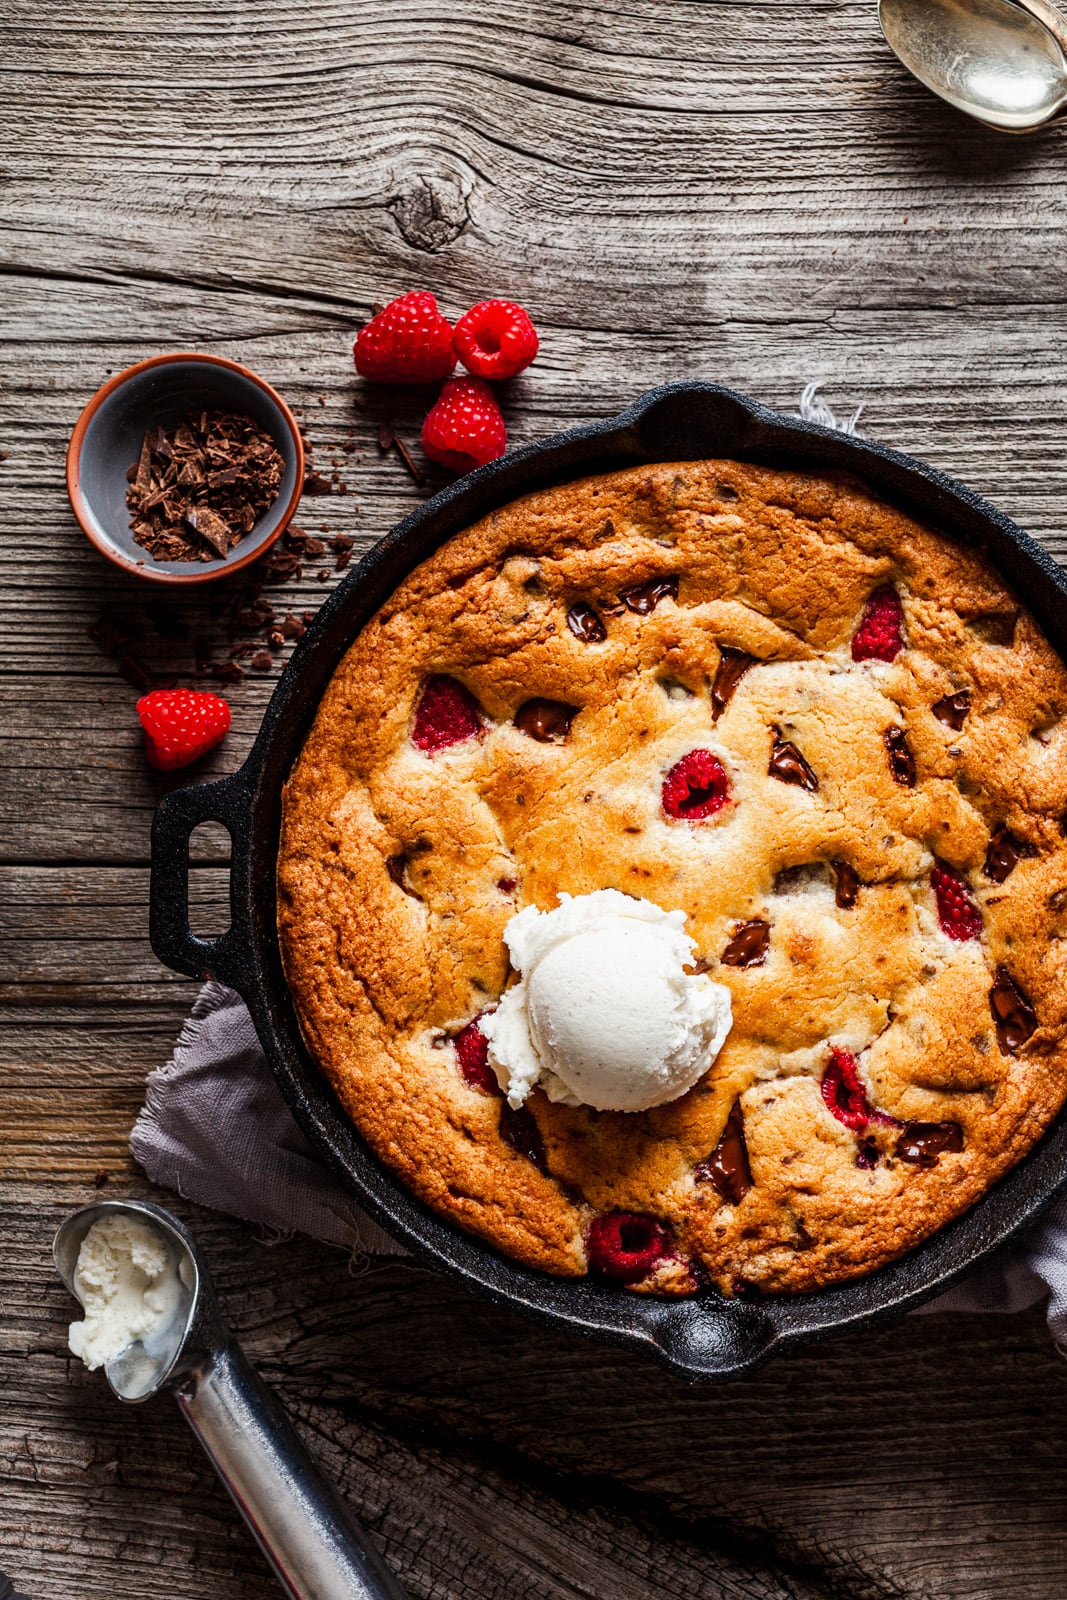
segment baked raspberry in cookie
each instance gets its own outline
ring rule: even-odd
[[[967,1208],[1038,1140],[1067,1096],[1067,670],[1025,610],[981,557],[894,510],[857,483],[722,461],[639,468],[529,495],[452,539],[402,584],[341,661],[287,785],[278,876],[279,929],[286,972],[306,1041],[368,1145],[430,1206],[507,1254],[557,1275],[595,1274],[627,1291],[691,1294],[710,1279],[726,1294],[798,1292],[853,1278],[896,1258]],[[521,913],[524,950],[561,906],[583,940],[606,904],[648,926],[619,946],[632,962],[668,912],[671,958],[647,993],[629,968],[625,1036],[663,1090],[617,1095],[614,1110],[583,1102],[583,1083],[609,1081],[617,1060],[596,1061],[599,1024],[581,1034],[591,1073],[563,1079],[539,1058],[568,1034],[537,1018],[533,978],[510,963],[507,935]],[[556,955],[553,982],[566,988],[569,957]],[[573,972],[600,972],[585,945]],[[699,1013],[705,1034],[672,1034]]]

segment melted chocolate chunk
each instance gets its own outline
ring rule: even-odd
[[[764,919],[753,919],[737,926],[721,957],[722,964],[737,968],[748,968],[763,965],[766,959],[770,936],[770,926]]]
[[[169,432],[154,424],[145,432],[137,461],[128,468],[126,501],[134,540],[156,560],[207,561],[225,557],[276,500],[285,465],[271,435],[248,415],[196,410]]]
[[[662,599],[667,598],[677,599],[679,584],[677,574],[652,580],[623,593],[620,597],[626,607],[639,615],[647,615],[653,611]]]
[[[969,691],[965,690],[952,695],[946,696],[932,706],[932,713],[938,720],[955,732],[962,731],[969,713],[971,696]]]
[[[910,1122],[906,1124],[895,1145],[895,1155],[904,1163],[916,1165],[928,1170],[936,1166],[941,1153],[959,1153],[964,1148],[963,1131],[959,1124],[951,1121],[936,1123]]]
[[[592,644],[603,642],[607,636],[606,628],[601,618],[593,607],[584,602],[577,602],[567,613],[567,625],[572,634],[583,643]]]
[[[857,903],[860,883],[858,875],[852,866],[842,861],[831,862],[836,878],[835,903],[839,909],[853,909]]]
[[[859,1143],[855,1160],[855,1166],[862,1170],[872,1170],[878,1166],[881,1152],[875,1138],[868,1136]]]
[[[743,1278],[736,1278],[731,1285],[730,1294],[736,1298],[746,1300],[756,1300],[761,1298],[761,1291],[758,1285]]]
[[[916,767],[914,757],[907,742],[905,730],[899,727],[888,728],[883,737],[889,760],[890,769],[895,782],[902,786],[913,787],[916,781]]]
[[[415,899],[421,899],[420,895],[410,886],[406,878],[406,871],[408,864],[408,859],[403,853],[388,857],[385,864],[388,875],[394,884],[400,888],[406,894]]]
[[[819,789],[818,781],[810,766],[795,745],[783,739],[776,729],[768,771],[770,776],[780,781],[801,787],[810,792]]]
[[[1038,1019],[1031,1004],[1004,967],[998,967],[994,984],[990,992],[990,1004],[1000,1049],[1004,1055],[1016,1055],[1038,1027]]]
[[[577,708],[564,703],[542,698],[534,698],[522,704],[515,716],[515,726],[522,732],[538,742],[551,743],[561,743],[567,736]]]
[[[543,1138],[533,1113],[525,1105],[515,1111],[505,1099],[501,1104],[499,1127],[500,1137],[515,1151],[526,1158],[543,1173],[547,1173],[547,1162]]]
[[[721,647],[720,658],[711,691],[712,715],[713,722],[717,721],[730,702],[742,678],[756,662],[757,658],[741,650],[730,647]]]
[[[717,1146],[709,1158],[697,1166],[693,1175],[697,1182],[710,1182],[723,1200],[736,1206],[753,1185],[744,1133],[744,1122],[739,1102],[735,1102],[727,1120],[726,1126]]]
[[[1003,823],[994,830],[988,845],[984,866],[985,875],[997,884],[1002,883],[1008,878],[1020,859],[1032,857],[1035,853],[1033,847],[1015,837]]]

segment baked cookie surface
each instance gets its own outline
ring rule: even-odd
[[[965,1209],[1035,1143],[1067,1096],[1067,670],[1030,617],[983,558],[922,527],[854,482],[718,461],[638,468],[530,495],[451,539],[404,582],[351,646],[330,684],[286,789],[278,878],[279,932],[287,977],[307,1044],[370,1147],[427,1204],[520,1261],[562,1275],[598,1270],[640,1289],[685,1294],[710,1276],[726,1293],[802,1291],[860,1275],[898,1256]],[[731,989],[734,1026],[710,1072],[683,1098],[639,1114],[551,1104],[538,1089],[517,1113],[497,1093],[476,1023],[510,981],[503,929],[519,909],[610,887],[686,914],[703,969]]]

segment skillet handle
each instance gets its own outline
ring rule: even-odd
[[[244,993],[251,978],[251,952],[246,929],[237,926],[235,883],[247,879],[251,791],[241,771],[221,781],[176,789],[161,800],[153,818],[151,842],[150,911],[150,943],[157,957],[171,968],[186,975],[217,980]],[[189,838],[196,827],[207,820],[223,824],[231,838],[230,890],[231,928],[213,940],[202,939],[193,933],[189,924]]]

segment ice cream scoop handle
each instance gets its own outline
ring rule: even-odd
[[[402,1590],[390,1574],[372,1542],[313,1461],[279,1403],[235,1346],[231,1345],[177,1385],[178,1404],[291,1600],[406,1600]]]

